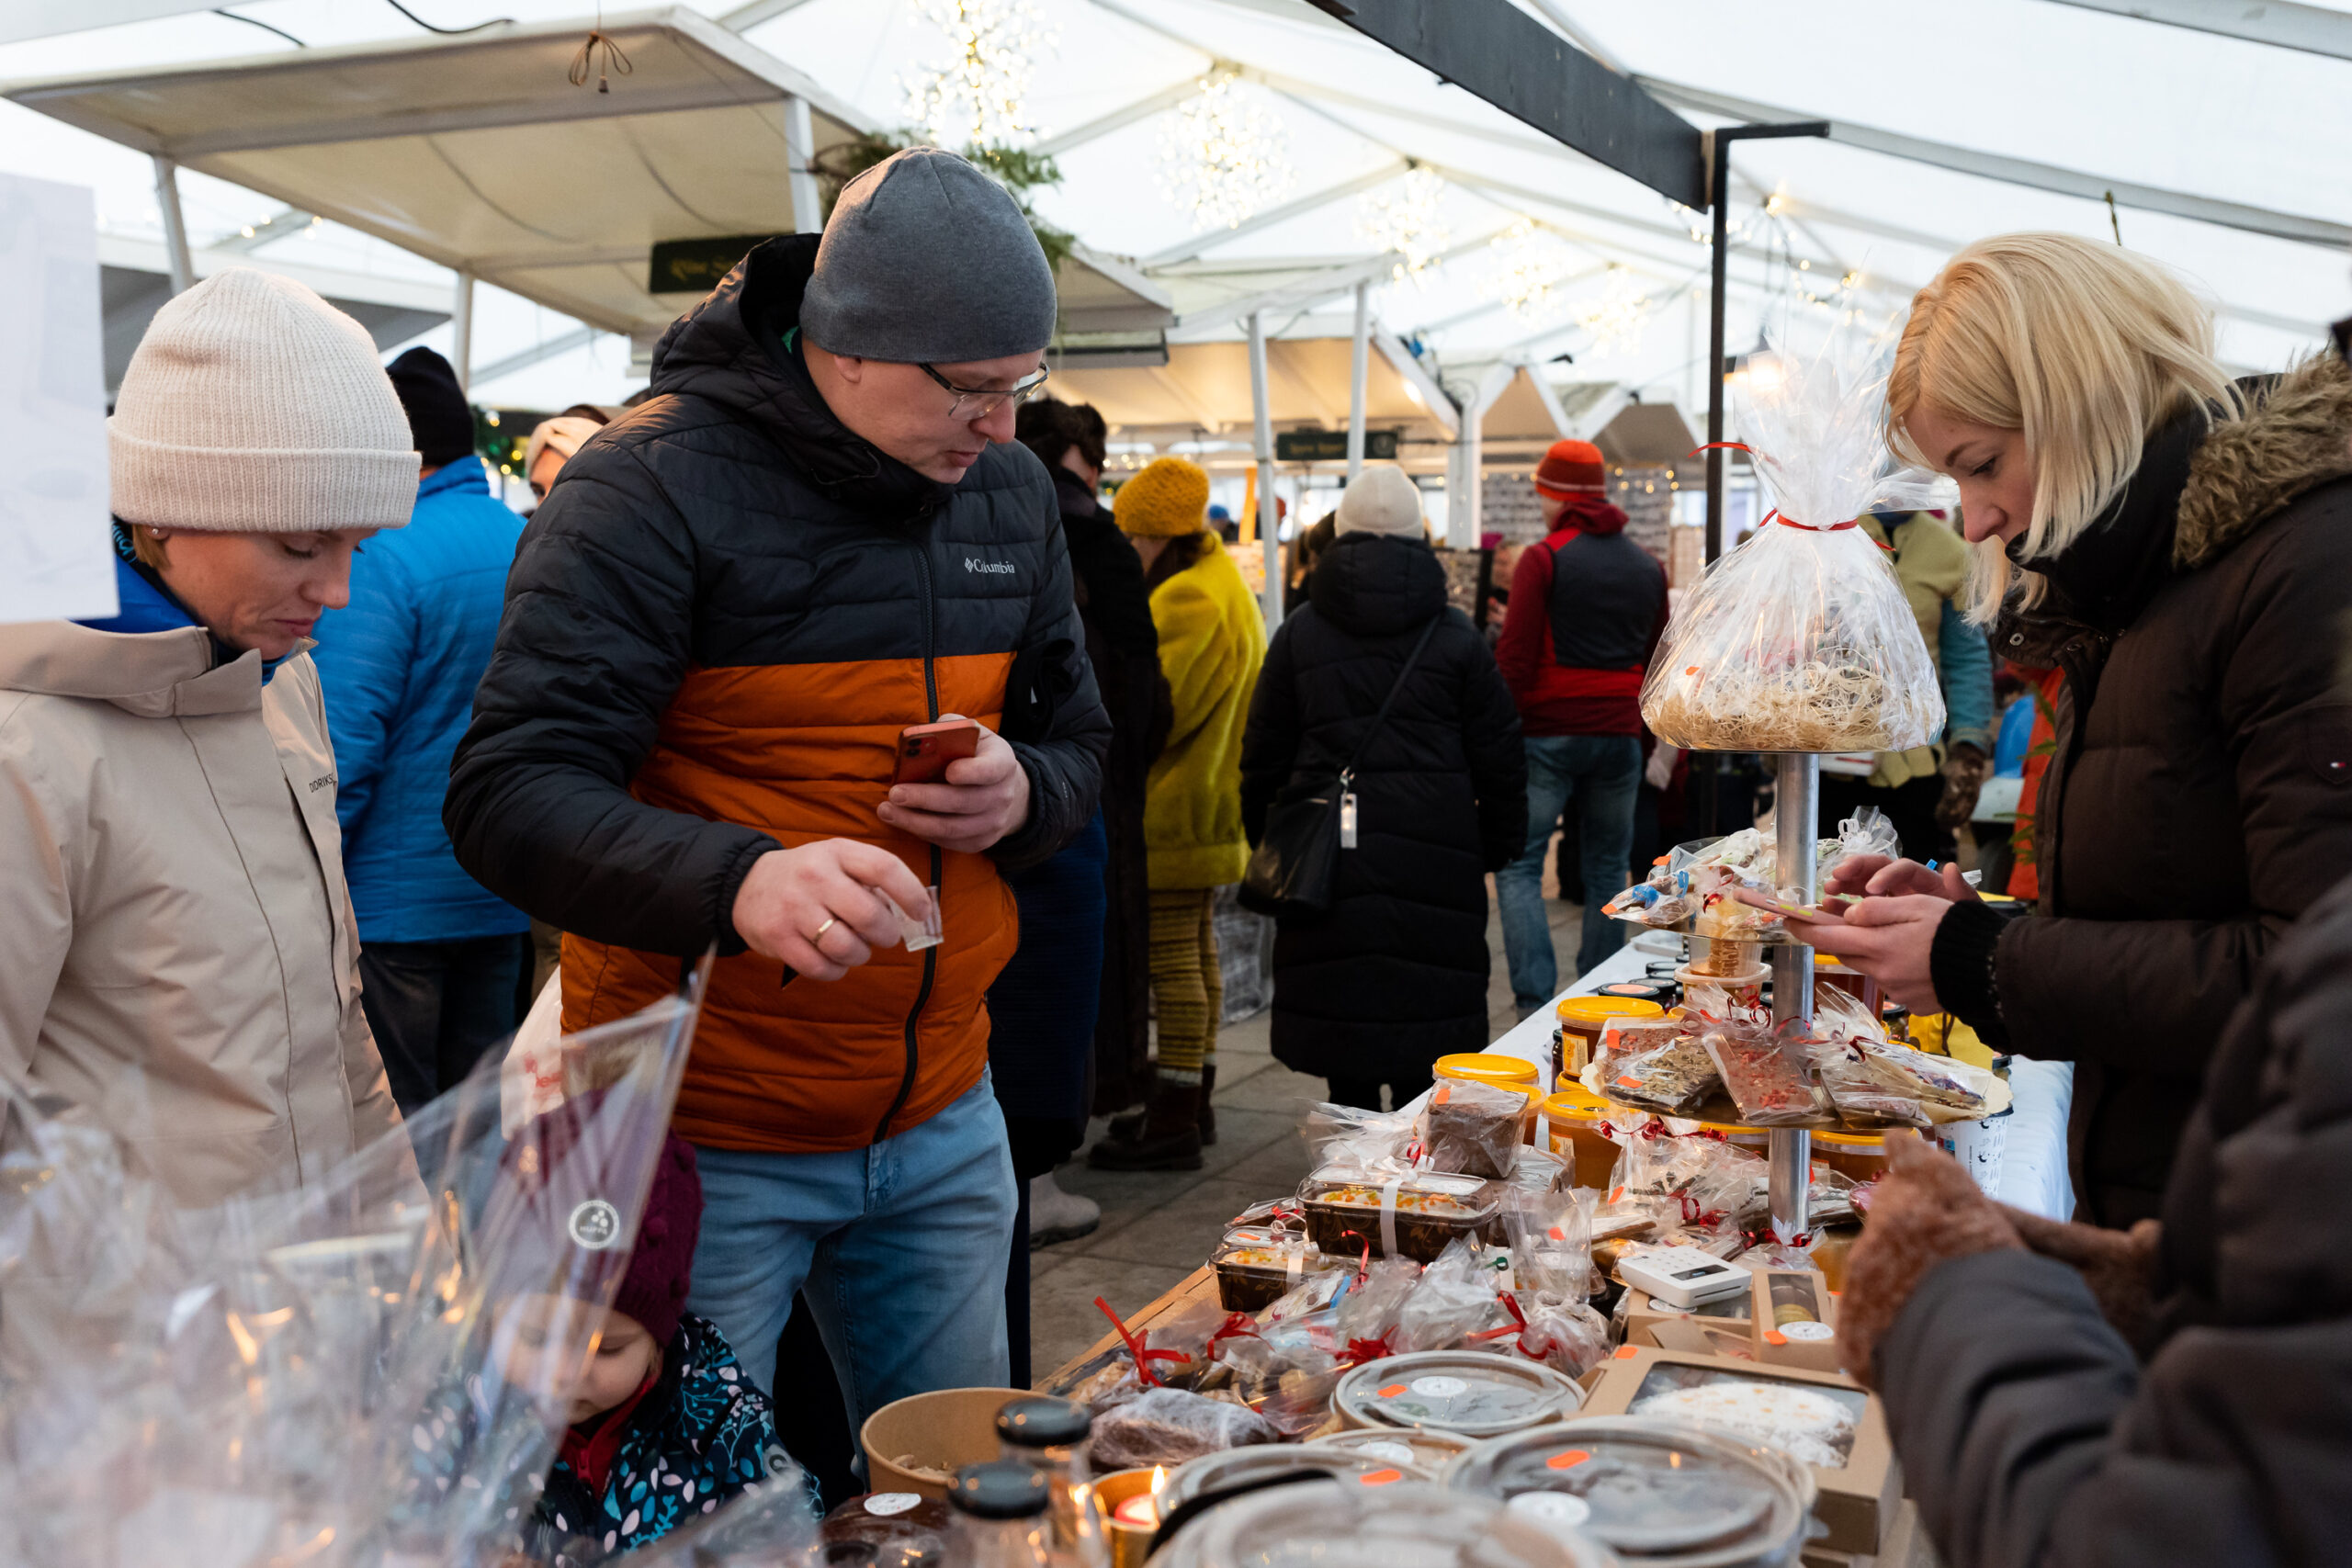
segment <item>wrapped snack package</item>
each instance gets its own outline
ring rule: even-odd
[[[1809,1060],[1839,1115],[1859,1125],[1894,1123],[1921,1127],[1983,1115],[1988,1107],[1989,1074],[1952,1059],[1932,1055],[1890,1039],[1858,999],[1837,988],[1825,988],[1818,997],[1812,1037],[1805,1046]]]
[[[1805,1025],[1792,1020],[1779,1026],[1739,1019],[1721,1021],[1703,1020],[1698,1039],[1720,1074],[1746,1125],[1765,1126],[1809,1123],[1825,1112],[1820,1095],[1813,1080]]]
[[[1588,1086],[1609,1100],[1670,1115],[1687,1115],[1721,1084],[1720,1071],[1697,1035],[1678,1029],[1662,1043],[1647,1050],[1622,1053],[1613,1059],[1597,1058]]]
[[[1170,1387],[1148,1390],[1096,1417],[1091,1430],[1091,1463],[1099,1471],[1160,1465],[1173,1466],[1205,1454],[1250,1445],[1280,1441],[1283,1434],[1266,1419],[1245,1406]]]
[[[1210,1259],[1217,1278],[1221,1305],[1228,1312],[1253,1312],[1266,1308],[1294,1291],[1305,1275],[1354,1267],[1351,1260],[1325,1256],[1302,1235],[1284,1235],[1282,1239],[1224,1245]]]
[[[1579,1380],[1609,1356],[1611,1338],[1609,1323],[1587,1301],[1521,1292],[1516,1297],[1523,1321],[1521,1332],[1510,1347],[1520,1355]]]
[[[1515,1321],[1500,1300],[1501,1269],[1497,1265],[1509,1261],[1473,1242],[1456,1240],[1425,1269],[1400,1307],[1392,1347],[1397,1353],[1453,1348],[1514,1331]]]
[[[1748,361],[1737,424],[1776,508],[1747,539],[1715,563],[1675,615],[1650,664],[1640,698],[1644,719],[1664,740],[1690,749],[1735,751],[1817,752],[1902,750],[1933,742],[1944,730],[1945,710],[1934,669],[1893,568],[1855,520],[1876,506],[1923,508],[1947,504],[1944,485],[1921,473],[1882,478],[1883,447],[1879,426],[1892,344],[1858,344],[1847,330],[1799,348],[1788,334]]]
[[[1344,1258],[1369,1245],[1373,1256],[1433,1261],[1456,1237],[1483,1235],[1495,1218],[1499,1201],[1484,1180],[1445,1173],[1326,1168],[1316,1173],[1300,1189],[1309,1235],[1322,1251]]]
[[[1524,1146],[1522,1136],[1531,1107],[1530,1096],[1494,1085],[1450,1078],[1439,1080],[1431,1089],[1420,1121],[1419,1138],[1430,1169],[1487,1179],[1503,1179],[1513,1175]]]
[[[1847,1465],[1858,1428],[1860,1396],[1843,1390],[1808,1387],[1787,1380],[1758,1381],[1724,1376],[1684,1386],[1645,1391],[1628,1406],[1628,1414],[1679,1419],[1780,1450],[1804,1464],[1836,1470]]]
[[[1409,1170],[1417,1165],[1420,1152],[1419,1138],[1420,1116],[1428,1100],[1426,1095],[1394,1111],[1383,1112],[1326,1103],[1317,1104],[1309,1111],[1304,1132],[1318,1168],[1340,1167],[1371,1172]]]

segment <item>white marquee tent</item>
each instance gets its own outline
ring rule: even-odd
[[[1265,402],[1277,421],[1335,426],[1348,418],[1354,322],[1366,323],[1365,418],[1426,439],[1515,451],[1552,430],[1590,430],[1631,397],[1698,413],[1705,402],[1706,220],[1552,140],[1298,0],[1007,0],[986,8],[1030,17],[1022,117],[1063,177],[1036,205],[1086,247],[1064,288],[1144,338],[1138,353],[1064,364],[1063,385],[1100,403],[1136,447],[1246,439],[1254,404],[1245,341],[1254,319],[1269,342]],[[149,155],[179,160],[191,255],[327,268],[350,300],[378,279],[387,323],[435,289],[455,302],[454,265],[485,280],[469,322],[477,398],[524,406],[618,398],[641,379],[618,333],[642,335],[682,301],[645,294],[642,256],[653,240],[777,229],[793,218],[794,104],[805,106],[813,142],[909,122],[908,86],[953,55],[931,0],[707,0],[639,51],[602,103],[559,73],[590,25],[572,0],[417,0],[407,8],[440,28],[515,20],[435,39],[380,0],[256,0],[221,15],[167,0],[23,0],[0,19],[0,165],[96,185],[108,241],[169,249]],[[1787,310],[1891,315],[1960,243],[1989,231],[2054,228],[2120,243],[2180,267],[2219,305],[2224,358],[2253,371],[2306,353],[2351,297],[2352,0],[2242,6],[2157,0],[1829,0],[1803,6],[1716,0],[1510,0],[1696,125],[1827,118],[1828,138],[1738,143],[1731,191],[1727,344],[1736,353]],[[1202,87],[1225,77],[1257,206],[1208,224],[1168,190],[1204,152]],[[338,61],[472,61],[465,69],[339,73]],[[421,340],[448,345],[466,312]]]

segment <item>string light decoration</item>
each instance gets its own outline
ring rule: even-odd
[[[1619,264],[1610,264],[1608,283],[1598,295],[1578,303],[1572,311],[1573,320],[1589,333],[1594,352],[1603,354],[1637,346],[1651,314],[1652,302],[1632,273]]]
[[[1566,245],[1522,216],[1492,241],[1488,248],[1497,259],[1496,268],[1480,282],[1481,295],[1502,302],[1514,317],[1526,321],[1541,321],[1555,312],[1561,302],[1557,290],[1567,276],[1570,259]]]
[[[1162,133],[1160,151],[1160,181],[1163,194],[1175,205],[1190,213],[1196,230],[1236,227],[1289,193],[1297,177],[1288,160],[1286,130],[1282,121],[1252,90],[1237,91],[1238,73],[1228,71],[1202,77],[1198,93],[1179,107],[1175,121]]]
[[[1426,278],[1451,240],[1452,231],[1439,214],[1445,181],[1432,171],[1416,167],[1399,180],[1367,194],[1359,204],[1356,229],[1358,238],[1377,252],[1398,256],[1391,273],[1392,283],[1410,280],[1418,290],[1426,287]]]
[[[1037,131],[1027,117],[1026,101],[1037,54],[1052,48],[1057,36],[1045,27],[1032,0],[919,0],[920,12],[941,29],[955,54],[948,60],[902,82],[908,116],[934,143],[945,147],[1018,146],[1033,139]]]

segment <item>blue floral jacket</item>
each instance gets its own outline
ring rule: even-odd
[[[560,1459],[551,1467],[536,1508],[536,1524],[558,1541],[578,1538],[608,1555],[652,1543],[681,1525],[714,1510],[748,1486],[786,1467],[768,1401],[743,1371],[718,1328],[703,1317],[683,1315],[655,1387],[628,1417],[629,1424],[600,1494],[594,1495]]]

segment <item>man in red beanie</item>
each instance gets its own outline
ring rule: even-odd
[[[1586,897],[1577,974],[1587,972],[1622,944],[1623,931],[1600,912],[1603,900],[1624,884],[1642,766],[1638,694],[1647,660],[1666,625],[1668,581],[1659,561],[1623,536],[1626,513],[1605,501],[1606,469],[1600,449],[1586,441],[1554,443],[1535,473],[1534,485],[1544,510],[1548,537],[1521,553],[1496,657],[1519,708],[1528,761],[1528,837],[1521,856],[1496,876],[1507,959],[1517,1006],[1522,1017],[1549,1001],[1560,987],[1542,886],[1545,853],[1563,810],[1576,810]]]

